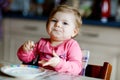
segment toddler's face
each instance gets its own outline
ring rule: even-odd
[[[75,28],[75,17],[73,13],[71,13],[65,12],[67,13],[62,12],[58,12],[51,18],[50,19],[48,23],[47,29],[48,33],[49,34],[51,39],[56,40],[64,40],[69,39],[75,35],[76,33],[77,35],[77,30]]]

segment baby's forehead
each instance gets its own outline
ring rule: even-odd
[[[70,12],[64,11],[58,11],[52,15],[55,16],[56,14],[60,14],[63,15],[61,14],[68,15],[75,16],[74,12]]]
[[[56,12],[53,16],[53,17],[57,16],[64,17],[68,17],[68,16],[72,18],[72,17],[76,18],[75,17],[74,13],[67,12],[63,12],[59,11],[60,12]]]
[[[70,13],[66,12],[68,13],[62,12],[57,12],[53,17],[52,15],[51,19],[55,19],[61,21],[65,22],[63,21],[68,22],[70,22],[70,24],[75,22],[76,21],[76,17],[72,14],[74,13]]]

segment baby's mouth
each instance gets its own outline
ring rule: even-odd
[[[52,30],[61,32],[61,29],[55,28]]]

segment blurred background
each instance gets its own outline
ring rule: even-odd
[[[62,4],[66,4],[71,5],[78,8],[80,10],[81,14],[84,17],[82,18],[96,20],[100,20],[103,15],[102,16],[103,11],[102,10],[103,6],[106,6],[106,11],[109,13],[106,13],[110,16],[107,16],[108,20],[111,21],[120,21],[119,17],[120,15],[120,0],[74,0],[76,1],[72,0],[10,0],[10,1],[7,12],[5,11],[3,11],[4,16],[5,15],[8,15],[8,13],[12,15],[13,14],[17,15],[30,16],[48,16],[52,9],[56,6]],[[102,4],[105,3],[105,5]],[[106,3],[107,1],[107,5]]]
[[[119,37],[120,31],[120,0],[0,0],[0,52],[0,61],[6,61],[12,63],[21,63],[18,59],[16,55],[18,48],[27,40],[32,40],[37,41],[42,37],[48,37],[47,33],[46,32],[46,22],[50,13],[53,8],[59,5],[64,4],[70,5],[75,7],[78,8],[81,14],[83,22],[80,33],[75,39],[78,41],[82,49],[88,49],[90,52],[90,57],[89,64],[96,64],[103,65],[104,62],[108,62],[112,64],[113,68],[112,74],[111,76],[111,80],[119,80],[120,78],[120,69],[119,71],[120,63],[120,35]]]

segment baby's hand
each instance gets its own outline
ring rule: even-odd
[[[32,49],[36,46],[35,45],[34,41],[29,40],[27,41],[23,44],[23,50],[27,52],[28,52],[32,50],[34,50]]]
[[[55,52],[53,49],[53,57],[49,60],[48,61],[44,60],[39,61],[39,63],[43,65],[44,66],[49,66],[47,65],[54,67],[60,62],[60,58],[59,57]]]

